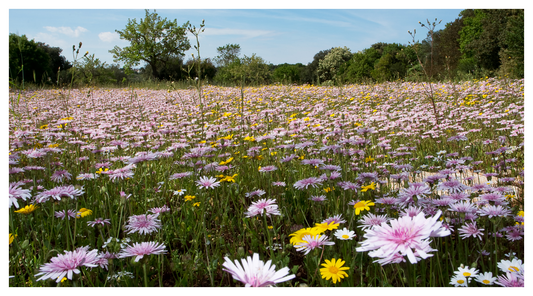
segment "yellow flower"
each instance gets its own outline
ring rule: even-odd
[[[18,236],[17,234],[13,235],[12,233],[9,233],[9,245],[11,244],[16,236]]]
[[[199,207],[200,206],[200,202],[195,202],[197,203],[193,203],[193,206]]]
[[[92,210],[84,208],[81,208],[78,212],[76,218],[82,218],[87,216],[92,215]]]
[[[357,215],[359,215],[361,211],[365,210],[369,211],[370,210],[370,206],[374,206],[375,205],[373,202],[369,201],[360,201],[354,205],[355,213]]]
[[[321,223],[323,224],[317,223],[315,224],[315,228],[318,228],[322,230],[322,232],[325,232],[327,230],[332,230],[337,229],[340,224],[339,223],[335,223],[335,221],[333,221],[328,224],[329,223]]]
[[[231,157],[229,158],[225,161],[220,162],[220,165],[225,165],[231,162],[231,161],[235,158]]]
[[[190,201],[194,199],[196,196],[187,195],[185,196],[184,197],[186,201]]]
[[[108,168],[105,168],[103,171],[102,168],[98,168],[100,169],[94,173],[101,174],[103,172],[108,171]]]
[[[348,277],[348,274],[343,270],[349,270],[349,267],[341,267],[343,266],[345,262],[341,259],[336,260],[334,257],[331,261],[326,259],[325,263],[321,264],[324,268],[320,268],[321,275],[323,279],[330,280],[330,278],[335,285],[341,279],[345,277]]]
[[[235,179],[234,178],[239,175],[237,174],[232,175],[234,176],[229,176],[229,175],[220,180],[222,182],[231,182],[235,183]]]
[[[371,162],[375,159],[374,158],[373,159],[370,155],[369,157],[365,158],[365,162]]]
[[[373,190],[377,189],[376,188],[376,185],[373,181],[370,185],[362,186],[361,188],[361,192],[365,192],[370,189]]]
[[[19,209],[21,210],[14,211],[15,213],[28,214],[29,214],[38,208],[39,207],[37,207],[33,205],[29,205],[25,206],[26,207]]]
[[[303,239],[304,236],[307,235],[315,236],[320,234],[323,232],[320,228],[314,227],[310,228],[304,228],[297,231],[289,235],[290,237],[293,236],[290,240],[290,244],[294,245],[298,243],[299,242],[304,242]]]
[[[334,187],[328,187],[326,188],[322,189],[327,193],[335,190]]]

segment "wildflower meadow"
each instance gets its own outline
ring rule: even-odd
[[[10,92],[9,147],[9,285],[13,287],[261,287],[495,287],[524,286],[524,80],[487,78],[479,80],[431,84],[433,100],[429,100],[429,84],[402,81],[338,86],[272,85],[257,87],[225,87],[206,85],[197,88],[177,89],[168,84],[167,89],[116,88],[42,89]]]

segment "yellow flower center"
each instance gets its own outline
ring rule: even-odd
[[[490,284],[490,281],[485,279],[486,280],[481,281],[485,284]]]
[[[343,234],[342,237],[344,239],[348,239],[349,237],[349,235],[345,234]]]
[[[509,271],[514,272],[518,272],[519,270],[520,269],[514,266],[510,266],[508,269]]]
[[[467,272],[464,272],[463,275],[464,276],[466,277],[471,276],[471,273]]]
[[[337,274],[339,271],[339,269],[335,266],[330,266],[328,270],[329,270],[329,272],[333,274]]]
[[[459,284],[463,284],[464,282],[464,280],[459,280],[457,281]]]

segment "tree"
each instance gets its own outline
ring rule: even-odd
[[[49,67],[52,73],[47,73],[50,77],[51,82],[56,83],[58,78],[57,75],[58,71],[64,71],[70,69],[72,65],[66,58],[65,56],[61,55],[62,49],[58,47],[52,47],[42,42],[37,42],[37,46],[41,48],[42,50],[46,52],[50,59]]]
[[[352,55],[351,51],[346,47],[336,47],[331,50],[323,59],[319,61],[318,69],[318,73],[322,81],[335,80],[338,69],[347,61],[351,59]]]
[[[400,44],[392,43],[393,44],[388,44],[382,48],[382,55],[375,63],[374,68],[371,72],[372,77],[377,81],[390,81],[404,78],[407,73],[407,70],[412,67],[412,63],[416,60],[416,55],[412,48],[401,45]]]
[[[249,57],[245,55],[243,58],[236,58],[228,65],[219,69],[216,74],[215,79],[216,81],[225,83],[228,82],[238,83],[243,82],[247,84],[253,83],[254,84],[264,84],[269,82],[270,78],[270,74],[269,65],[260,57],[254,53]]]
[[[155,11],[152,13],[145,9],[145,19],[141,19],[138,24],[136,19],[132,20],[128,19],[128,23],[123,31],[116,30],[120,38],[130,42],[130,46],[122,48],[116,46],[108,52],[113,54],[115,62],[123,61],[128,69],[139,64],[140,61],[144,61],[150,65],[153,77],[160,79],[159,69],[164,66],[171,58],[184,56],[184,52],[190,49],[190,44],[185,32],[190,22],[187,22],[181,26],[177,26],[177,20],[169,21],[166,18],[162,19]]]
[[[330,48],[332,49],[323,50],[314,55],[313,60],[310,64],[309,62],[307,66],[305,69],[302,73],[302,78],[303,82],[310,83],[314,83],[319,84],[319,80],[318,76],[317,71],[319,64],[320,61],[325,58],[326,55],[330,53],[330,51],[334,48]]]
[[[217,48],[217,53],[220,55],[217,55],[214,59],[215,62],[218,67],[225,67],[227,66],[237,58],[239,57],[241,48],[240,49],[240,45],[236,44],[227,44],[225,45]]]
[[[454,77],[461,58],[461,54],[459,40],[459,33],[463,26],[463,18],[458,18],[451,22],[446,24],[444,29],[436,32],[435,31],[434,38],[435,56],[436,64],[440,66],[441,77],[446,76],[450,79]]]
[[[46,51],[45,51],[33,40],[28,40],[25,35],[19,36],[12,33],[9,36],[9,74],[12,79],[23,82],[24,81],[33,81],[36,83],[41,83],[44,76],[50,77],[52,70],[50,67],[50,58]]]
[[[118,81],[115,77],[114,72],[106,63],[101,61],[93,55],[85,55],[82,60],[77,66],[80,73],[78,83],[87,84],[91,85],[116,83]]]
[[[500,53],[501,67],[500,71],[502,75],[509,75],[513,78],[524,78],[524,10],[516,10],[514,14],[509,17],[503,33]]]
[[[212,80],[214,78],[217,71],[215,66],[213,64],[209,58],[205,59],[202,59],[201,68],[202,69],[201,78],[202,79]],[[190,74],[190,77],[193,78],[198,77],[197,71],[197,67],[194,67],[197,62],[197,60],[189,59],[186,63],[184,68],[187,69],[191,69],[190,73],[186,74],[186,75]]]
[[[286,64],[278,65],[274,70],[272,76],[273,80],[282,83],[296,83],[300,81],[300,75],[301,69],[303,65],[300,64],[292,65],[285,63]]]

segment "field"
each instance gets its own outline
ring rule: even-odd
[[[209,86],[184,90],[111,89],[95,88],[10,92],[9,147],[9,286],[130,287],[134,286],[223,287],[275,285],[279,287],[375,287],[524,286],[524,80],[492,79],[428,85],[404,82],[330,87],[278,85],[261,87],[229,88]],[[435,101],[435,110],[429,96],[432,88]]]

